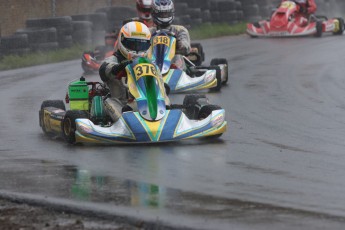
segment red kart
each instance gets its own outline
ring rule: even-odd
[[[306,18],[299,13],[300,6],[293,1],[283,1],[280,5],[274,12],[269,20],[264,20],[254,23],[247,24],[247,33],[252,37],[289,37],[308,36],[312,36],[321,37],[323,32],[330,32],[336,35],[342,35],[344,30],[344,18],[339,18],[327,19],[327,17],[321,16],[310,15],[309,18]]]
[[[105,45],[103,46],[97,46],[94,51],[87,51],[82,54],[82,62],[81,64],[82,68],[86,74],[91,73],[97,72],[101,64],[103,63],[104,59],[110,56],[114,53],[114,48],[116,41],[116,34],[109,34],[105,36]]]

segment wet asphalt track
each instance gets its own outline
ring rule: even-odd
[[[325,36],[321,38],[277,39],[251,39],[246,36],[237,36],[202,41],[208,61],[214,57],[226,57],[230,65],[230,84],[219,93],[209,94],[210,101],[225,108],[229,129],[218,142],[190,141],[162,145],[106,147],[98,146],[71,146],[60,140],[53,140],[44,136],[38,125],[38,111],[42,101],[48,99],[63,99],[68,81],[79,77],[82,73],[79,60],[43,66],[0,72],[0,96],[1,100],[0,123],[0,196],[11,196],[12,191],[20,198],[56,205],[71,205],[71,209],[95,210],[101,214],[123,215],[159,223],[161,227],[167,225],[178,228],[186,227],[203,229],[343,229],[345,222],[345,98],[345,36]],[[173,103],[183,102],[183,95],[172,95],[171,99]]]

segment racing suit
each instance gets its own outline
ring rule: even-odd
[[[310,14],[314,14],[316,12],[317,8],[316,4],[314,0],[294,0],[300,7],[300,13],[307,18]],[[281,2],[287,1],[289,0],[284,0]]]
[[[122,112],[127,111],[138,111],[136,101],[132,98],[128,92],[128,87],[124,84],[123,79],[127,77],[125,67],[132,62],[124,57],[118,49],[113,55],[105,59],[99,69],[99,74],[102,81],[105,82],[109,89],[111,97],[106,99],[104,102],[104,108],[108,116],[115,122],[122,116]],[[170,107],[170,100],[164,91],[166,105]]]
[[[157,26],[155,27],[150,28],[151,34],[153,34],[157,31],[162,29],[167,30],[168,30],[174,34],[175,34],[177,42],[176,53],[176,54],[172,61],[172,66],[174,66],[180,69],[185,69],[185,63],[183,57],[184,56],[188,55],[190,53],[191,47],[190,36],[188,31],[184,26],[178,25],[170,25],[169,27],[165,27],[165,28]]]
[[[126,73],[125,68],[130,62],[124,58],[120,51],[116,51],[113,55],[105,59],[99,69],[99,73],[101,80],[109,87],[111,97],[107,98],[104,102],[104,108],[107,115],[111,117],[115,123],[122,115],[122,110],[124,106],[128,103],[127,94],[127,88],[122,80],[123,77],[126,77]],[[132,105],[133,107],[136,105]]]
[[[298,6],[299,4],[300,10],[299,8],[299,13],[295,15],[295,20],[296,24],[303,27],[308,25],[310,20],[310,15],[314,14],[316,12],[317,8],[316,4],[314,0],[294,0],[295,4],[296,2]],[[287,1],[289,0],[284,0],[281,2]]]

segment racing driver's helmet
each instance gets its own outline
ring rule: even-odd
[[[152,7],[152,14],[153,20],[155,24],[161,27],[169,27],[172,23],[174,19],[174,11],[175,11],[174,7],[174,3],[170,0],[154,0]]]
[[[132,60],[137,57],[146,57],[151,44],[150,39],[151,39],[151,35],[150,31],[146,25],[140,22],[133,21],[125,24],[121,29],[119,33],[118,42],[118,49],[123,56],[128,60]]]
[[[136,0],[136,7],[139,18],[145,20],[150,20],[152,17],[151,13],[152,11],[152,1],[154,0]]]

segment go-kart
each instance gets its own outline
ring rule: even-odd
[[[163,81],[155,65],[146,58],[138,58],[126,67],[127,76],[128,94],[136,103],[136,110],[131,110],[124,106],[120,118],[114,123],[104,109],[104,101],[108,96],[109,89],[103,84],[98,82],[86,82],[83,77],[79,80],[71,82],[68,87],[66,98],[70,108],[67,112],[63,100],[48,100],[43,102],[39,114],[39,121],[44,134],[55,136],[61,136],[69,143],[101,143],[106,144],[163,142],[194,138],[209,137],[217,138],[226,131],[225,111],[219,106],[210,104],[204,95],[186,95],[182,105],[167,104],[166,95]]]
[[[210,66],[198,66],[194,63],[199,63],[202,58],[198,53],[191,53],[187,56],[184,56],[182,61],[186,68],[178,67],[172,65],[172,61],[176,53],[176,38],[174,34],[167,30],[158,30],[152,36],[152,43],[148,57],[152,60],[153,63],[157,65],[163,77],[164,82],[170,87],[170,92],[172,93],[185,92],[206,89],[212,89],[218,91],[221,89],[222,84],[226,84],[228,80],[228,64],[226,59],[220,58],[211,60]]]
[[[105,45],[101,46],[97,46],[94,50],[95,51],[87,51],[83,52],[81,65],[84,72],[84,73],[88,74],[92,73],[97,72],[101,64],[103,63],[104,59],[110,56],[114,53],[114,48],[116,41],[116,34],[114,33],[110,33],[105,36]]]
[[[323,16],[310,15],[309,18],[306,18],[299,13],[300,6],[293,1],[283,1],[280,5],[273,13],[269,20],[263,20],[258,22],[252,23],[247,24],[247,28],[246,32],[252,37],[289,37],[308,36],[312,36],[321,37],[323,33],[329,32],[335,35],[342,35],[344,30],[344,18],[338,18],[328,19],[327,17]]]

